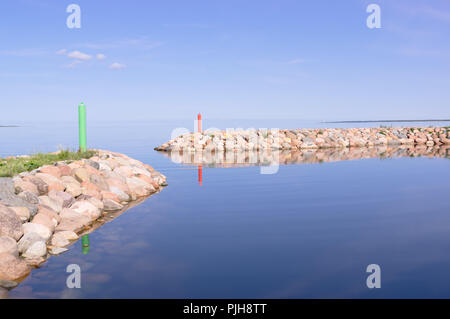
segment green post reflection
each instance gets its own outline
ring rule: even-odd
[[[85,235],[83,236],[82,237],[82,252],[85,256],[86,255],[88,254],[90,249],[89,244],[89,235]]]

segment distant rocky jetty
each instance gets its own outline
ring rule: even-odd
[[[67,250],[67,246],[79,238],[79,234],[93,225],[99,218],[125,210],[137,200],[158,192],[166,183],[166,177],[155,170],[150,166],[121,154],[99,150],[93,158],[70,162],[59,162],[54,165],[45,166],[30,172],[24,172],[12,178],[0,178],[0,290],[13,287],[30,272],[32,267],[40,265],[52,254],[59,254]]]
[[[385,128],[351,128],[347,129],[341,128],[313,129],[275,130],[206,131],[202,133],[190,133],[181,135],[154,149],[158,151],[186,151],[190,152],[203,151],[214,151],[265,150],[269,149],[284,150],[359,147],[387,145],[417,145],[436,146],[450,144],[450,129],[446,127],[433,127],[423,128],[417,127]]]

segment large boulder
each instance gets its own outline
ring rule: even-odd
[[[23,199],[31,204],[38,205],[39,203],[39,201],[38,196],[30,192],[24,191],[26,192],[19,193],[18,196],[19,197]]]
[[[46,227],[52,232],[54,232],[55,228],[57,225],[57,221],[51,218],[47,215],[42,213],[38,213],[32,220],[32,222],[36,224],[40,224]]]
[[[14,182],[15,190],[15,191],[17,194],[23,192],[29,192],[36,195],[39,195],[39,193],[38,189],[36,185],[28,181],[25,181],[20,179],[20,180]]]
[[[51,245],[54,247],[65,247],[69,245],[70,245],[70,241],[64,236],[64,232],[56,232],[52,237],[51,241]]]
[[[43,180],[48,186],[48,191],[54,190],[59,191],[63,191],[66,189],[65,188],[62,182],[56,177],[52,175],[43,173],[37,173],[35,176]]]
[[[62,231],[55,233],[54,236],[56,235],[69,241],[73,241],[78,239],[79,237],[75,232],[71,231]]]
[[[116,195],[120,202],[126,202],[130,201],[130,196],[121,189],[113,186],[114,187],[110,187],[110,192]]]
[[[79,182],[81,183],[85,181],[89,181],[89,175],[86,169],[84,168],[75,168],[77,169],[73,169],[72,172],[73,177]]]
[[[47,240],[51,237],[52,233],[50,229],[45,226],[41,224],[33,223],[27,223],[23,224],[23,230],[24,234],[25,234],[33,232],[37,233],[40,236],[46,240]]]
[[[47,253],[47,247],[45,241],[35,241],[22,255],[23,258],[37,259],[46,255]]]
[[[110,199],[104,199],[103,202],[104,206],[104,210],[108,212],[122,210],[124,206]]]
[[[126,183],[126,179],[122,180],[118,178],[110,177],[112,178],[108,178],[106,181],[108,184],[111,192],[113,192],[113,188],[119,189],[123,192],[129,195],[130,195],[130,190],[127,184]]]
[[[56,232],[63,231],[69,231],[77,233],[81,231],[87,227],[91,222],[90,218],[86,216],[82,216],[82,218],[63,218],[56,228]]]
[[[62,177],[67,176],[69,176],[73,173],[72,172],[71,168],[67,165],[63,164],[60,164],[57,166],[59,170]]]
[[[50,208],[44,205],[39,205],[39,209],[38,213],[41,214],[47,215],[49,218],[56,221],[56,224],[59,223],[59,222],[61,218],[59,214]]]
[[[32,183],[37,186],[39,196],[46,195],[48,192],[48,185],[41,179],[35,176],[26,176],[28,177],[24,177],[24,180]]]
[[[12,210],[13,210],[20,219],[22,222],[26,222],[30,219],[31,215],[29,209],[25,207],[8,207]]]
[[[98,175],[91,175],[90,179],[91,183],[95,185],[96,187],[102,191],[108,191],[109,189],[109,187],[107,183],[103,177]]]
[[[50,198],[60,203],[62,203],[62,207],[65,208],[69,207],[75,202],[75,198],[70,194],[66,192],[57,191],[51,190],[48,195],[49,197]]]
[[[97,219],[101,216],[101,212],[98,208],[88,201],[76,201],[70,208],[74,211],[81,214],[89,217],[92,221]]]
[[[4,253],[8,253],[13,255],[18,256],[18,249],[16,240],[10,237],[6,236],[0,236],[0,254]]]
[[[61,172],[59,168],[55,166],[51,165],[52,166],[45,166],[39,169],[39,172],[51,175],[59,179],[61,176]]]
[[[92,223],[92,221],[90,217],[70,209],[65,208],[60,214],[61,220],[56,228],[55,232],[68,231],[77,233]]]
[[[137,177],[133,177],[125,179],[130,190],[132,198],[133,197],[141,197],[149,195],[151,193],[155,192],[155,188],[150,184]]]
[[[126,178],[128,178],[134,176],[134,174],[133,169],[129,166],[122,166],[115,168],[113,171],[118,174]]]
[[[62,211],[63,207],[63,200],[61,199],[59,200],[51,198],[48,196],[40,196],[39,199],[40,204],[48,207],[58,213],[59,213]]]
[[[31,269],[25,261],[11,254],[7,253],[2,253],[0,256],[0,280],[4,280],[17,281],[22,279],[30,273]]]
[[[1,204],[0,205],[0,236],[7,236],[12,238],[17,241],[22,237],[23,233],[22,224],[21,219],[17,216],[15,212],[9,208]]]
[[[31,232],[27,233],[22,237],[18,243],[17,247],[19,252],[22,253],[23,253],[32,245],[36,242],[40,241],[44,241],[44,238],[39,235],[38,233],[34,232]]]
[[[64,184],[66,188],[65,192],[69,194],[74,198],[79,196],[82,194],[82,190],[80,185],[77,181],[77,183],[71,183],[65,182]]]
[[[9,178],[0,178],[0,203],[6,206],[15,207],[27,207],[30,211],[32,215],[37,214],[37,206],[28,202],[15,194],[15,191],[13,179]]]

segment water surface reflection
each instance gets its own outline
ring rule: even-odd
[[[337,148],[315,149],[307,149],[292,151],[287,150],[273,151],[268,151],[216,152],[199,151],[195,152],[171,151],[173,152],[159,152],[170,158],[173,162],[178,164],[193,165],[205,167],[239,167],[254,166],[277,165],[300,164],[332,162],[373,158],[388,158],[409,157],[450,158],[450,145],[446,145],[438,147],[428,147],[424,145],[410,146],[412,145],[403,145],[401,146],[381,146],[365,148]]]

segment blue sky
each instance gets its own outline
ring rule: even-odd
[[[0,93],[2,101],[0,125],[22,121],[63,120],[73,116],[74,109],[83,100],[88,107],[90,119],[95,121],[128,120],[183,119],[194,118],[198,111],[210,118],[252,118],[259,119],[282,118],[313,120],[350,120],[450,118],[450,2],[446,0],[392,0],[388,1],[334,0],[295,1],[279,0],[238,1],[230,0],[187,1],[19,0],[1,0],[0,7]],[[366,7],[372,3],[380,4],[382,29],[369,29],[366,25]],[[81,29],[68,29],[66,7],[73,2],[81,7]]]

